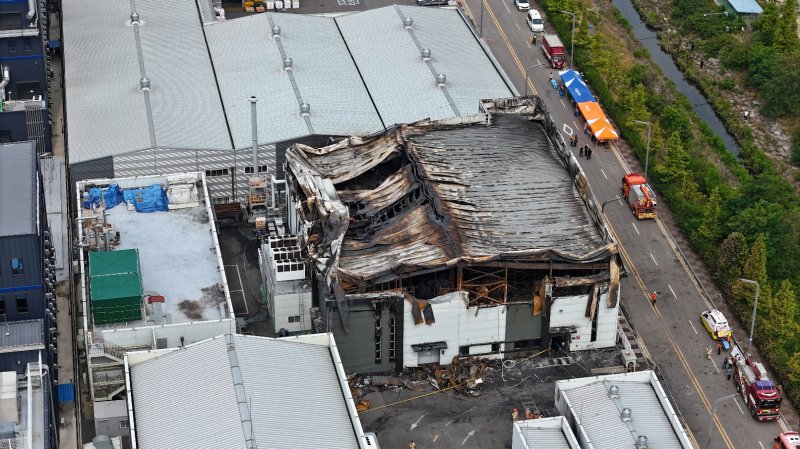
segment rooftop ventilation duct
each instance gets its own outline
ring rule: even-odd
[[[304,102],[300,106],[300,111],[302,116],[306,117],[310,115],[310,106],[309,104]]]
[[[28,10],[26,16],[27,20],[31,20],[35,17],[36,13],[36,9],[35,0],[27,0]]]
[[[411,28],[413,23],[413,19],[410,17],[405,17],[403,20],[404,27],[407,29],[409,29]]]
[[[144,77],[140,80],[140,86],[142,90],[150,90],[151,86],[151,83],[149,79],[150,78]]]
[[[258,168],[259,167],[258,160],[258,144],[257,121],[257,100],[256,96],[252,96],[248,99],[251,105],[251,120],[252,142],[253,177],[257,179],[259,171]]]
[[[446,75],[442,73],[440,73],[436,75],[436,79],[437,85],[441,87],[445,86],[446,82]]]
[[[430,60],[431,56],[431,50],[428,48],[423,48],[421,52],[421,54],[424,62]]]
[[[293,66],[293,61],[292,59],[288,57],[283,60],[283,69],[286,70],[292,70]]]
[[[281,35],[281,30],[279,26],[276,25],[272,27],[272,34],[273,38],[279,38]]]
[[[623,408],[621,412],[621,418],[623,422],[627,422],[632,421],[632,412],[630,408]]]
[[[131,20],[131,24],[139,24],[140,20],[140,16],[139,16],[138,12],[132,12],[130,16]]]
[[[648,449],[648,445],[647,442],[648,440],[646,436],[642,435],[641,435],[637,438],[636,445],[636,449]]]
[[[619,392],[619,387],[616,385],[611,385],[609,389],[608,394],[609,398],[613,399],[618,398],[620,397]]]
[[[10,70],[8,66],[1,66],[0,68],[2,72],[2,77],[0,80],[0,102],[5,100],[5,88],[8,84],[10,80]]]

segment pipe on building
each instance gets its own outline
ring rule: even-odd
[[[36,15],[36,9],[35,0],[27,0],[28,10],[28,11],[26,15],[27,20],[32,20]]]
[[[8,66],[2,66],[2,79],[0,79],[0,101],[5,101],[5,87],[9,84],[10,78],[10,70]]]
[[[259,176],[258,163],[258,144],[257,121],[257,99],[255,96],[251,96],[249,100],[251,105],[251,118],[252,140],[252,149],[253,171],[253,177],[256,178]]]

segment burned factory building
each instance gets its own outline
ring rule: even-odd
[[[599,207],[578,164],[538,98],[511,98],[482,101],[481,114],[395,126],[371,136],[349,138],[322,148],[295,144],[286,153],[287,227],[290,234],[297,237],[313,276],[311,326],[317,332],[333,332],[346,370],[364,373],[393,371],[428,363],[450,363],[454,357],[475,356],[500,359],[548,348],[570,351],[615,346],[618,320],[620,263],[617,245],[605,226]]]

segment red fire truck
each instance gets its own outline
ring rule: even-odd
[[[657,204],[655,194],[642,175],[637,173],[631,173],[623,177],[621,189],[624,197],[635,217],[640,220],[650,218],[656,218],[656,208]]]
[[[737,343],[731,351],[734,367],[733,380],[739,393],[750,410],[752,416],[760,421],[777,420],[780,416],[780,410],[781,394],[776,385],[768,376],[765,367],[760,362],[756,362],[752,357],[745,354]]]

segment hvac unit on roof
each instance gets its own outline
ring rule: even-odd
[[[627,422],[632,421],[632,410],[629,408],[623,408],[621,412],[621,418],[623,422]]]
[[[642,435],[641,435],[637,438],[636,445],[636,449],[648,449],[647,438],[646,436]]]

